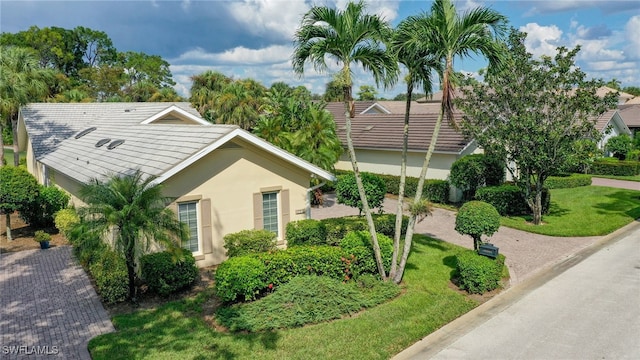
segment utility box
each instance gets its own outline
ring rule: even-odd
[[[479,246],[478,253],[480,255],[486,256],[493,259],[497,258],[499,253],[499,248],[489,243],[484,243]]]

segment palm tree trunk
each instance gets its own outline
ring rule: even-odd
[[[444,115],[444,106],[441,110],[434,128],[430,144],[425,157],[421,171],[418,183],[414,200],[414,204],[418,202],[422,199],[422,194],[427,171],[431,157],[434,151],[443,119]],[[412,243],[417,214],[411,213],[405,236],[405,243],[403,252],[399,267],[399,268],[393,281],[396,283],[401,283],[402,278]]]
[[[19,154],[18,133],[17,126],[18,122],[18,118],[17,115],[12,115],[11,120],[11,124],[13,135],[12,133],[13,139],[13,148],[14,166],[19,166]]]
[[[4,143],[2,134],[4,129],[3,121],[0,117],[0,166],[1,168],[4,164]]]
[[[406,170],[408,146],[409,126],[411,103],[411,99],[413,87],[412,85],[408,85],[407,90],[407,95],[403,133],[403,143],[401,165],[400,180],[398,194],[398,203],[396,213],[394,241],[393,256],[389,276],[392,280],[396,278],[397,268],[397,259],[399,252],[401,232],[402,232],[402,221],[404,209],[404,200],[406,181]]]
[[[375,227],[363,184],[358,167],[355,151],[352,139],[352,130],[351,119],[354,109],[354,104],[351,95],[351,91],[350,87],[344,87],[345,97],[344,103],[345,107],[346,133],[347,146],[352,167],[354,171],[354,174],[358,190],[362,204],[362,209],[366,218],[372,240],[372,245],[378,270],[380,275],[383,280],[387,280],[387,277],[382,260]]]
[[[8,211],[5,215],[6,223],[6,231],[7,241],[12,241],[11,228],[11,226],[10,221],[11,223],[10,217],[11,215]]]

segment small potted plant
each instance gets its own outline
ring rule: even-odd
[[[46,232],[42,230],[37,230],[39,231],[36,231],[34,236],[34,240],[40,244],[41,249],[48,249],[50,246],[51,235]]]

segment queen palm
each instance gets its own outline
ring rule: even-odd
[[[390,37],[391,29],[389,24],[376,15],[365,14],[365,3],[349,3],[344,11],[322,6],[314,6],[304,16],[294,36],[294,50],[292,61],[294,72],[303,75],[306,62],[311,62],[317,71],[324,72],[328,70],[327,59],[337,63],[342,67],[335,78],[343,89],[345,114],[347,146],[357,185],[372,239],[376,261],[380,275],[383,279],[387,278],[380,254],[375,228],[358,167],[351,134],[351,117],[355,116],[352,92],[352,65],[359,65],[372,74],[377,84],[390,85],[395,82],[397,75],[397,64],[385,49],[384,41]]]
[[[493,71],[501,66],[505,59],[505,48],[502,41],[505,35],[507,18],[493,10],[481,7],[459,14],[451,0],[435,0],[428,14],[407,20],[418,22],[415,35],[422,41],[422,45],[416,44],[433,57],[441,64],[440,83],[443,94],[439,113],[421,171],[413,204],[417,209],[421,201],[424,182],[431,157],[434,151],[443,119],[445,115],[451,125],[455,126],[453,98],[454,90],[454,58],[459,57],[466,57],[472,54],[479,54],[485,57],[489,63],[488,71]],[[411,239],[413,235],[417,214],[412,211],[405,237],[405,249],[394,279],[395,283],[401,281],[411,244],[407,239]]]
[[[14,165],[19,166],[19,154],[17,134],[17,126],[18,114],[20,107],[30,102],[41,100],[49,93],[48,80],[53,79],[54,74],[51,70],[42,68],[36,53],[29,49],[11,46],[1,46],[0,52],[0,134],[2,134],[3,126],[11,126],[13,131]],[[0,167],[4,156],[4,144],[0,135]]]
[[[115,175],[110,177],[105,181],[94,179],[80,189],[80,195],[86,206],[78,210],[82,220],[82,225],[90,232],[102,238],[108,234],[113,234],[114,248],[125,260],[128,273],[129,299],[136,304],[136,272],[135,268],[138,257],[148,250],[152,243],[158,243],[170,249],[175,248],[175,244],[188,238],[188,230],[177,218],[174,212],[165,206],[171,200],[162,196],[162,186],[153,183],[153,178],[149,177],[145,178],[143,173],[137,171],[131,174],[122,176]]]

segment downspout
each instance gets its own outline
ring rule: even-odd
[[[306,219],[311,219],[311,200],[310,195],[311,197],[311,192],[325,185],[327,183],[323,182],[315,186],[311,187],[306,190],[307,191],[306,202]]]

